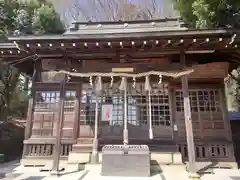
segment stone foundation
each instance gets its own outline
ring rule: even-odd
[[[182,159],[182,157],[180,153],[178,152],[170,153],[172,152],[160,152],[158,153],[151,153],[151,160],[152,164],[183,164]],[[71,152],[68,157],[68,162],[71,163],[90,163],[91,153],[75,153]],[[102,153],[99,153],[99,163],[103,162],[102,161]]]

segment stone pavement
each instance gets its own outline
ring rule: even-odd
[[[40,167],[24,167],[20,165],[19,161],[14,161],[16,162],[11,162],[6,164],[0,165],[0,179],[3,180],[66,180],[64,179],[71,180],[128,180],[183,180],[188,179],[188,174],[185,170],[185,166],[181,165],[177,166],[178,165],[172,165],[166,166],[168,165],[161,166],[161,170],[153,171],[152,176],[148,178],[132,177],[108,177],[100,175],[101,169],[101,165],[92,165],[86,166],[85,170],[74,172],[62,172],[62,175],[58,177],[50,176],[50,173],[46,171],[41,173]],[[240,170],[233,170],[215,169],[213,174],[208,174],[202,175],[201,180],[240,180]],[[2,176],[5,174],[5,177]]]

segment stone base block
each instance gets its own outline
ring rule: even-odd
[[[89,153],[80,153],[70,152],[68,158],[68,162],[71,163],[89,163],[91,159],[91,154]]]
[[[101,175],[106,176],[118,176],[137,177],[149,177],[150,175],[150,158],[149,154],[116,154],[107,154],[107,153],[103,155],[103,160],[102,164]]]
[[[82,169],[80,164],[78,163],[68,163],[67,168],[66,166],[65,172],[76,172]]]
[[[152,163],[159,164],[183,164],[182,159],[181,153],[177,152],[172,152],[174,153],[168,152],[162,152],[158,153],[151,153],[151,159]],[[78,153],[72,152],[69,154],[68,161],[70,163],[89,163],[91,159],[91,153]],[[99,157],[99,163],[103,162],[102,161],[102,153],[99,153],[98,159]]]

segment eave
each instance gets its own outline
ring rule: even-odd
[[[212,54],[208,58],[210,63],[212,57],[223,57],[216,61],[227,61],[232,62],[232,58],[237,61],[240,62],[239,56],[232,56],[239,48],[240,38],[240,31],[233,29],[208,29],[198,30],[188,29],[176,26],[175,30],[168,30],[161,28],[164,21],[159,21],[160,24],[154,25],[148,21],[144,21],[140,23],[144,27],[143,30],[138,30],[134,29],[130,26],[124,27],[116,32],[116,27],[111,27],[116,25],[118,27],[123,26],[127,23],[134,25],[139,24],[139,22],[119,22],[79,23],[73,23],[74,27],[62,35],[27,36],[13,37],[9,37],[8,42],[16,45],[18,48],[13,49],[5,48],[0,49],[0,56],[4,61],[15,60],[36,54],[43,59],[61,59],[66,58],[70,60],[82,61],[83,60],[104,60],[110,62],[117,57],[118,58],[122,58],[126,56],[135,59],[161,57],[172,55],[178,55],[182,52],[184,52],[189,56],[197,57],[200,55],[205,55]],[[86,27],[88,30],[84,30]],[[100,24],[104,26],[99,26]]]

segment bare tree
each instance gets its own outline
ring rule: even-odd
[[[62,16],[65,21],[70,23],[72,20],[75,21],[116,21],[121,20],[125,21],[130,20],[141,20],[156,19],[170,17],[175,17],[176,13],[173,8],[173,4],[171,0],[138,0],[137,3],[133,3],[128,0],[87,0],[89,1],[83,0],[71,0],[71,5],[62,10]]]

